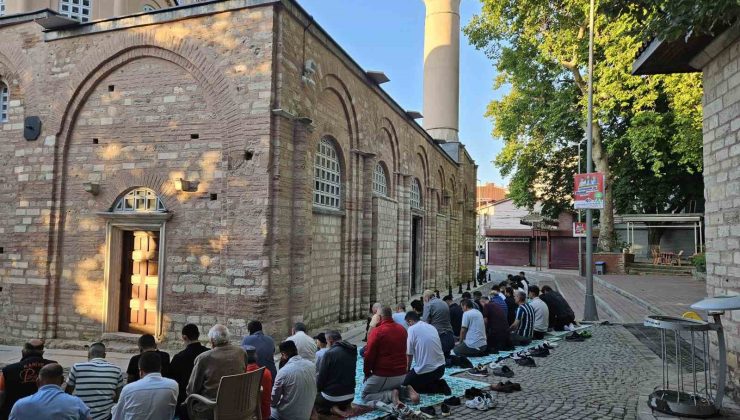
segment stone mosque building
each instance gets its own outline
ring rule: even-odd
[[[476,166],[458,137],[459,0],[426,0],[424,129],[416,121],[422,114],[402,108],[379,86],[389,79],[381,72],[365,71],[293,0],[163,1],[159,0],[0,0],[0,153],[0,337],[9,342],[37,336],[68,341],[99,339],[103,333],[153,333],[161,340],[176,340],[184,323],[193,322],[205,329],[217,321],[228,325],[236,335],[245,334],[248,320],[261,319],[271,334],[284,337],[293,321],[304,320],[311,328],[365,317],[371,302],[402,302],[426,288],[446,290],[472,278],[474,269]]]

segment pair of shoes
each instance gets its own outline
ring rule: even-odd
[[[419,409],[419,411],[424,417],[429,418],[433,418],[436,416],[436,412],[434,408],[435,407],[429,406],[427,407],[423,407]]]
[[[483,377],[488,376],[488,371],[484,365],[479,364],[472,369],[468,370],[468,372],[467,373],[473,376]]]
[[[520,359],[514,361],[519,365],[522,366],[536,367],[536,364],[533,358],[527,356]]]
[[[446,417],[451,415],[451,411],[449,406],[447,404],[443,403],[441,405],[441,415],[444,417]]]
[[[511,393],[515,391],[521,391],[521,385],[517,383],[513,383],[509,381],[505,382],[507,383],[500,382],[497,384],[492,384],[490,388],[494,391],[506,393]]]
[[[585,338],[576,332],[574,332],[571,334],[566,336],[565,339],[566,340],[568,341],[581,342],[585,341]]]
[[[459,406],[461,405],[461,401],[459,397],[455,396],[453,396],[443,400],[443,404],[445,404],[449,406]]]
[[[516,361],[526,357],[528,357],[528,352],[523,350],[522,350],[511,355],[511,358]]]
[[[557,346],[557,344],[549,342],[550,341],[544,341],[542,345],[541,346],[546,349],[550,350],[554,350]]]
[[[549,349],[543,348],[538,348],[534,349],[529,352],[530,356],[537,357],[544,357],[548,356],[550,353]]]
[[[472,409],[478,409],[476,410],[484,411],[495,408],[496,406],[492,396],[488,393],[484,393],[480,396],[478,396],[473,399],[466,402],[466,407]]]
[[[467,400],[471,400],[483,395],[483,393],[480,389],[472,387],[465,390],[465,394],[464,395]]]
[[[506,377],[510,378],[514,376],[514,372],[507,366],[504,365],[496,368],[493,368],[492,371],[495,376]]]

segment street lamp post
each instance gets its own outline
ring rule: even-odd
[[[585,269],[586,279],[586,288],[584,314],[583,321],[597,321],[598,317],[593,288],[593,220],[592,209],[586,209],[586,265]],[[594,0],[590,0],[589,23],[589,35],[588,80],[588,98],[586,139],[587,143],[587,157],[586,172],[590,174],[593,170],[592,148],[593,138],[593,62],[594,36]]]

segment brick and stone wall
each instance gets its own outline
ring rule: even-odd
[[[707,296],[740,294],[740,137],[740,41],[736,40],[717,55],[703,68],[704,84],[703,122],[704,142],[703,155],[704,159],[706,250],[707,272]],[[734,398],[740,398],[740,310],[725,314],[722,319],[725,329],[728,351],[727,357],[730,373],[729,381]],[[712,354],[716,361],[717,354],[715,342]]]
[[[336,44],[291,2],[230,0],[44,33],[33,21],[0,26],[0,79],[11,87],[9,122],[0,124],[0,319],[0,337],[7,342],[36,336],[73,340],[96,340],[104,330],[115,330],[106,319],[120,280],[110,277],[115,237],[111,208],[118,198],[135,187],[151,188],[169,211],[160,248],[161,340],[178,340],[181,327],[190,321],[205,329],[218,321],[229,326],[236,337],[246,333],[246,322],[257,317],[277,339],[289,334],[290,323],[303,319],[312,327],[364,317],[372,299],[391,305],[409,297],[412,216],[421,217],[421,287],[444,289],[449,281],[466,281],[474,272],[474,206],[475,164],[461,145],[458,163],[443,152]],[[336,145],[342,168],[342,204],[339,210],[317,209],[313,204],[313,164],[317,143],[327,137]],[[388,169],[389,197],[376,197],[372,191],[372,172],[379,161]],[[23,118],[34,115],[44,122],[40,139],[23,140]],[[412,212],[409,199],[411,182],[419,179],[424,205]],[[176,180],[188,180],[194,191],[177,191]],[[316,63],[315,74],[303,73],[306,59]],[[98,195],[85,191],[97,184]]]

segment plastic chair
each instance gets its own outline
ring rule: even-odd
[[[214,414],[213,420],[246,420],[254,418],[261,420],[260,397],[260,388],[264,367],[257,370],[247,373],[221,377],[215,401],[198,394],[190,394],[183,403],[187,406],[188,412],[193,417],[197,417],[192,408],[196,405],[203,405],[212,409]]]

